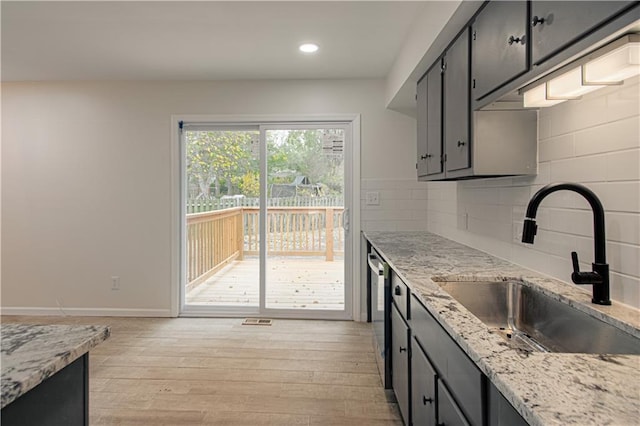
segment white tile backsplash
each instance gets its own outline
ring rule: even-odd
[[[586,185],[598,195],[606,211],[611,211],[632,213],[636,213],[640,212],[640,181],[630,181],[628,182],[609,182],[595,183]]]
[[[574,134],[568,134],[543,140],[540,140],[539,147],[539,162],[545,162],[554,159],[570,158],[574,156]]]
[[[556,111],[551,116],[551,123],[550,136],[558,136],[562,135],[609,122],[607,111],[607,96],[597,96],[594,91],[579,101],[568,101],[553,107]]]
[[[606,227],[607,237],[609,241],[624,242],[636,245],[640,245],[640,215],[632,213],[623,213],[611,212],[606,214]]]
[[[606,212],[607,258],[611,268],[611,293],[614,300],[640,308],[640,93],[639,78],[634,78],[623,85],[608,88],[588,94],[581,100],[565,102],[554,107],[539,110],[539,175],[534,177],[520,177],[454,182],[430,182],[427,186],[427,222],[428,230],[552,276],[570,282],[571,265],[570,251],[579,252],[582,269],[588,269],[593,259],[593,218],[587,202],[579,195],[565,191],[552,194],[544,200],[538,212],[539,231],[534,245],[521,244],[519,235],[526,205],[533,194],[547,183],[562,181],[584,183],[600,197]]]
[[[638,278],[613,272],[610,275],[610,279],[612,284],[611,289],[611,298],[629,305],[638,307],[638,303],[640,300],[640,287],[638,284]]]
[[[637,148],[638,144],[638,136],[640,133],[640,121],[637,115],[632,117],[617,121],[608,123],[581,131],[575,133],[575,154],[579,156],[584,155],[605,153],[628,149]]]
[[[613,181],[636,181],[640,180],[640,149],[634,149],[632,150],[616,152],[605,155],[606,173],[606,180],[610,182]]]
[[[553,182],[571,181],[588,182],[600,182],[605,180],[606,174],[606,160],[600,156],[589,156],[587,157],[577,157],[555,161],[551,161],[551,166],[550,177]]]
[[[427,215],[428,196],[426,183],[419,182],[415,179],[361,179],[361,186],[360,202],[361,210],[361,228],[366,231],[411,231],[426,230],[428,226]],[[377,191],[379,195],[379,205],[366,205],[366,192]]]

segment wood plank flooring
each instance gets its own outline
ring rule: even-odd
[[[357,426],[402,425],[397,404],[388,401],[381,384],[374,357],[370,324],[342,321],[274,320],[272,327],[241,325],[242,319],[192,318],[164,319],[152,318],[52,317],[1,316],[3,322],[79,324],[105,324],[111,326],[112,337],[90,352],[90,425],[314,425]]]
[[[340,258],[328,263],[324,258],[304,257],[268,257],[266,267],[266,307],[276,309],[339,310],[344,310],[344,261]],[[241,261],[234,261],[201,284],[186,294],[186,305],[243,306],[259,306],[259,262],[257,257],[248,257]]]

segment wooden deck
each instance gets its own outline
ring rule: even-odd
[[[322,257],[272,257],[267,259],[266,307],[276,309],[344,310],[344,263],[341,258],[328,262]],[[186,294],[186,305],[231,306],[259,306],[259,262],[257,256],[247,256],[241,261],[234,261],[201,284]]]

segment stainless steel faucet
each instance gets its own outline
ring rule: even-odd
[[[546,196],[556,191],[567,190],[575,192],[583,196],[589,203],[593,212],[594,228],[594,250],[595,256],[591,272],[580,272],[577,253],[572,251],[571,255],[573,264],[572,281],[577,284],[592,284],[592,304],[610,305],[609,266],[606,262],[606,246],[604,209],[598,197],[589,189],[582,185],[574,183],[559,183],[548,185],[542,188],[533,196],[528,205],[525,218],[522,239],[523,243],[533,244],[537,228],[535,219],[539,205]]]

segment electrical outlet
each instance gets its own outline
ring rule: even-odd
[[[366,192],[366,205],[379,205],[379,192],[376,191]]]
[[[113,276],[111,277],[112,285],[111,290],[119,290],[120,288],[120,277],[118,276]]]

